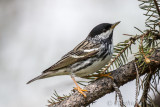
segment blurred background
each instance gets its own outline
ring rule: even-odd
[[[136,26],[142,30],[146,29],[145,28],[144,22],[146,18],[143,15],[144,11],[138,8],[139,2],[136,0],[68,0],[0,0],[0,68],[0,107],[43,107],[48,104],[47,100],[49,100],[55,89],[60,95],[70,93],[74,86],[74,84],[70,77],[71,76],[63,76],[55,77],[37,81],[32,83],[33,84],[26,85],[26,82],[38,75],[44,70],[49,67],[57,61],[66,53],[75,47],[79,43],[86,38],[91,29],[98,24],[106,22],[111,23],[121,21],[114,31],[114,45],[128,38],[122,34],[136,34],[140,33],[134,28]],[[135,80],[125,85],[120,88],[123,96],[125,105],[128,107],[133,107],[135,100]],[[118,107],[118,104],[114,104],[115,98],[115,93],[111,93],[96,101],[91,107],[104,107],[108,106],[113,107]],[[132,60],[133,56],[130,56],[130,60]],[[79,77],[75,79],[80,80]]]

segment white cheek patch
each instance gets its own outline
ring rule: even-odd
[[[99,35],[98,36],[103,39],[108,38],[111,33],[112,33],[112,29],[108,30],[108,31],[103,33]]]

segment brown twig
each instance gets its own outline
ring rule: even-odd
[[[154,3],[156,7],[157,12],[160,18],[160,10],[158,6],[158,4],[156,0],[154,0]]]
[[[136,70],[136,75],[137,73],[136,80],[136,92],[135,103],[135,107],[139,107],[138,104],[138,96],[139,92],[138,88],[139,84],[139,73],[138,68],[136,62],[134,62]]]
[[[142,107],[147,107],[147,102],[146,102],[148,98],[148,94],[150,86],[150,82],[153,74],[152,73],[151,68],[150,70],[150,65],[149,67],[150,71],[147,75],[146,80],[144,84],[144,89],[142,97],[141,96]]]
[[[144,34],[141,38],[140,46],[139,50],[141,54],[142,53],[145,59],[145,61],[146,63],[150,63],[151,61],[145,54],[143,50],[143,39],[145,35]]]
[[[113,82],[113,86],[116,93],[116,97],[118,94],[120,105],[121,107],[125,107],[124,106],[122,95],[118,87],[115,82]],[[117,100],[117,97],[116,98]]]

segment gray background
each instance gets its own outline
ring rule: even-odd
[[[138,6],[140,2],[136,0],[69,0],[0,0],[0,68],[0,107],[43,107],[48,104],[47,101],[55,90],[61,95],[63,94],[67,94],[73,89],[74,85],[73,81],[71,80],[70,76],[63,76],[55,77],[37,81],[31,84],[27,85],[26,84],[27,81],[40,74],[44,70],[53,64],[61,58],[61,56],[72,49],[87,36],[91,29],[98,24],[105,22],[113,23],[118,21],[122,21],[116,28],[114,32],[114,44],[115,44],[129,38],[121,34],[138,34],[139,32],[132,27],[136,26],[142,30],[146,29],[145,28],[144,22],[146,18],[143,15],[144,11],[140,10]],[[127,84],[120,88],[125,101],[127,107],[133,106],[135,97],[135,81],[134,81]],[[96,101],[91,107],[104,107],[108,106],[112,107],[119,106],[114,104],[115,98],[115,93],[111,93]],[[133,55],[128,58],[133,60]],[[81,79],[75,78],[79,81]]]

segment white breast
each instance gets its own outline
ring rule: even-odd
[[[106,65],[110,60],[112,56],[112,54],[108,55],[104,60],[99,59],[98,61],[93,61],[95,62],[91,65],[85,68],[75,72],[74,74],[77,76],[81,77],[86,76],[95,72],[96,72]]]

